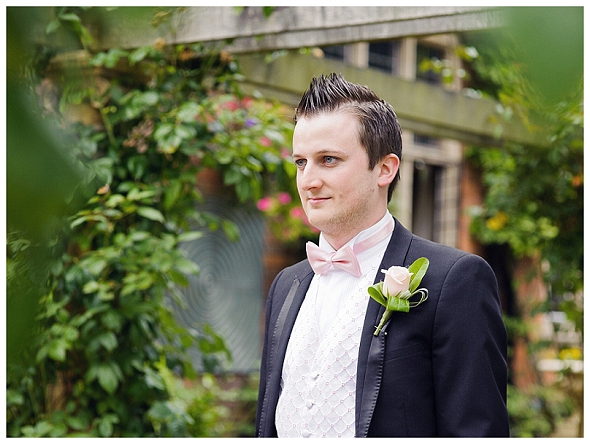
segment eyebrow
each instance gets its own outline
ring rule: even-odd
[[[323,149],[313,153],[314,156],[331,155],[338,155],[341,157],[348,157],[348,154],[343,151],[336,149]],[[302,155],[295,152],[293,152],[291,157],[296,158],[306,157]]]

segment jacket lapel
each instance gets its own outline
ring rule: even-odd
[[[380,388],[382,376],[386,328],[376,337],[373,333],[385,308],[371,298],[369,298],[359,349],[358,365],[357,370],[355,422],[356,426],[355,437],[366,437],[368,432]],[[374,283],[385,279],[381,269],[386,269],[394,265],[403,266],[412,240],[412,234],[395,219],[395,227],[391,239],[385,253]]]
[[[274,414],[280,393],[280,386],[283,364],[289,339],[300,308],[313,277],[313,272],[308,262],[301,264],[301,271],[293,273],[292,279],[285,278],[285,287],[276,289],[274,294],[288,294],[280,308],[275,322],[271,324],[272,332],[270,338],[269,353],[266,388],[261,410],[260,423],[266,432],[263,436],[272,436],[276,434],[274,422]]]

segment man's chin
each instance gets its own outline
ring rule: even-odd
[[[319,214],[313,214],[313,211],[310,218],[308,215],[308,221],[311,226],[322,232],[330,231],[330,228],[333,224],[333,218],[323,216]]]

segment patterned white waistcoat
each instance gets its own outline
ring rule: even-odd
[[[276,411],[276,424],[279,437],[354,437],[355,429],[355,403],[356,379],[359,345],[369,296],[366,289],[372,282],[368,278],[376,275],[375,264],[368,273],[358,280],[358,284],[351,291],[339,312],[330,314],[334,319],[329,329],[322,337],[318,323],[316,299],[320,298],[318,279],[313,279],[295,323],[286,352],[281,383],[281,392]]]

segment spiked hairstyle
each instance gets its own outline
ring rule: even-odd
[[[312,79],[309,89],[304,93],[296,109],[294,118],[295,124],[300,117],[308,117],[325,112],[348,112],[358,118],[359,124],[359,141],[366,151],[369,159],[369,169],[372,170],[378,162],[390,153],[396,154],[401,161],[402,154],[402,144],[401,129],[396,115],[392,106],[380,98],[371,90],[367,87],[352,83],[344,79],[341,74],[333,73],[326,76],[322,75]],[[388,189],[388,203],[399,180],[399,170]]]

